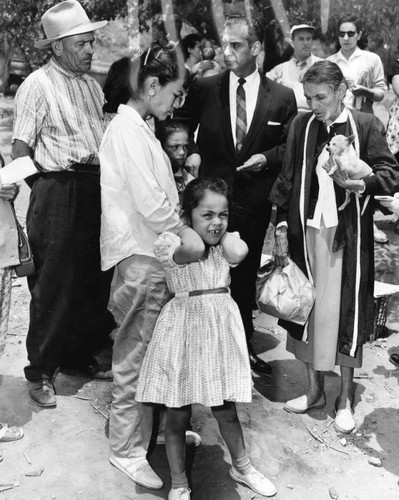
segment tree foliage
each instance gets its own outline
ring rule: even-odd
[[[312,22],[318,29],[318,35],[324,43],[333,47],[335,41],[338,18],[344,13],[357,13],[362,19],[368,31],[369,50],[378,52],[388,69],[394,57],[398,55],[399,27],[399,0],[251,0],[171,0],[138,0],[138,30],[147,31],[152,19],[174,13],[174,19],[182,21],[215,40],[219,39],[218,20],[223,14],[220,10],[226,11],[245,10],[250,3],[255,10],[255,15],[264,22],[266,33],[268,56],[272,63],[274,57],[279,57],[288,44],[275,16],[273,6],[282,5],[287,14],[290,25],[300,22]],[[60,0],[1,0],[0,19],[0,29],[5,47],[11,53],[16,46],[24,55],[28,65],[33,69],[42,64],[49,55],[44,51],[37,51],[32,44],[41,36],[40,18],[42,14]],[[127,3],[133,0],[80,0],[92,20],[109,19],[127,16]],[[322,3],[329,6],[328,22],[322,23]],[[325,24],[328,28],[325,32],[321,29]]]

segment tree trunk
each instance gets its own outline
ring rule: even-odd
[[[1,76],[2,81],[1,90],[4,94],[8,94],[9,78],[9,72],[10,62],[12,57],[14,44],[5,33],[3,37],[4,57],[3,73]]]
[[[129,54],[133,54],[138,53],[140,49],[140,43],[139,20],[139,0],[126,0],[127,2],[128,29]]]

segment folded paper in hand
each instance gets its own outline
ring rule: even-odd
[[[286,267],[282,268],[276,265],[274,261],[270,260],[260,267],[258,271],[256,289],[256,295],[258,306],[260,311],[278,318],[302,325],[306,323],[315,301],[315,292],[314,287],[297,265],[291,259]]]

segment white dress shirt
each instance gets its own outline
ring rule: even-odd
[[[310,109],[305,98],[302,81],[305,73],[315,62],[322,60],[322,59],[312,54],[305,60],[300,62],[294,57],[287,61],[276,66],[270,71],[266,73],[266,76],[274,81],[290,88],[294,91],[297,103],[298,112],[308,112]]]
[[[34,150],[34,158],[41,166],[44,171],[60,171],[69,169],[74,163],[98,164],[98,150],[107,124],[102,109],[104,98],[100,85],[91,76],[84,74],[78,76],[59,65],[60,64],[52,57],[47,64],[30,74],[18,89],[14,103],[14,127],[12,141],[19,140],[24,142]]]
[[[346,59],[341,50],[327,58],[329,60],[337,64],[340,68],[349,86],[344,102],[346,106],[368,112],[372,112],[372,101],[368,101],[364,96],[355,96],[349,89],[356,84],[362,85],[368,88],[379,88],[385,92],[386,86],[384,78],[384,68],[380,57],[376,54],[356,47],[355,51],[351,55],[349,59]]]
[[[99,151],[101,174],[101,198],[102,208],[100,246],[103,271],[107,270],[124,259],[134,254],[154,256],[153,244],[159,234],[165,231],[176,232],[182,225],[178,213],[178,195],[169,159],[149,126],[132,107],[120,104],[117,114],[106,129]]]
[[[246,103],[247,127],[247,134],[248,132],[254,115],[260,84],[260,77],[257,66],[256,69],[252,74],[245,78],[246,81],[243,87],[245,91]],[[231,70],[230,74],[229,85],[229,95],[230,115],[234,145],[236,146],[236,119],[237,115],[236,104],[236,99],[237,89],[239,85],[238,81],[240,77],[236,76]]]

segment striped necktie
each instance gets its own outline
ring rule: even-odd
[[[237,109],[236,118],[236,152],[237,154],[241,151],[243,143],[244,142],[247,130],[246,104],[245,90],[243,86],[246,81],[243,77],[238,80],[239,84],[237,88],[236,99],[236,111]]]

